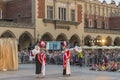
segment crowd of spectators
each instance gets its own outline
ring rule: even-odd
[[[112,50],[108,49],[110,50],[104,49],[105,50],[91,49],[83,49],[82,54],[83,52],[82,62],[82,66],[80,64],[81,62],[78,55],[80,55],[77,52],[73,51],[71,53],[71,65],[80,65],[81,67],[83,66],[87,66],[90,67],[91,70],[106,71],[116,71],[120,69],[120,50],[118,49],[112,49],[114,50],[110,49]],[[50,50],[48,54],[46,54],[47,62],[49,64],[53,64],[62,65],[63,61],[63,54],[61,50],[55,50],[57,51]],[[19,62],[22,63],[34,63],[34,59],[31,60],[30,57],[30,51],[29,51],[26,49],[22,50],[24,51],[19,51],[18,58],[19,56]]]
[[[85,50],[84,53],[87,54],[87,63],[90,67],[90,70],[105,71],[120,71],[120,50],[118,49],[112,49],[114,50],[110,49],[112,50]]]

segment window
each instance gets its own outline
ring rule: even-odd
[[[88,20],[89,19],[85,18],[85,27],[88,27]]]
[[[53,7],[51,6],[47,6],[47,19],[53,19]]]
[[[98,15],[100,15],[100,7],[98,7]]]
[[[102,29],[105,29],[105,22],[103,20],[102,25]]]
[[[2,19],[2,9],[0,9],[0,19]]]
[[[103,16],[105,15],[104,11],[105,13],[105,9],[103,7],[103,14],[102,12]]]
[[[89,7],[89,11],[88,9],[90,15],[92,12],[92,8],[90,4]]]
[[[96,14],[96,6],[94,6],[94,14]]]
[[[66,20],[66,8],[60,8],[59,6],[59,20]]]
[[[89,19],[89,27],[92,28],[92,19]]]
[[[94,23],[94,28],[97,28],[97,24],[98,26],[97,21],[95,18]]]
[[[53,2],[53,0],[46,0],[49,2]]]
[[[71,10],[71,21],[75,21],[75,10]]]

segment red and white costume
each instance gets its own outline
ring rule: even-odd
[[[38,54],[38,59],[39,61],[42,65],[41,70],[42,76],[45,76],[45,69],[46,61],[46,57],[45,53],[41,52],[39,56]]]
[[[38,56],[38,58],[40,62],[42,65],[41,70],[42,76],[45,76],[45,71],[46,59],[46,55],[45,55],[46,53],[45,49],[46,51],[45,47],[46,49],[46,43],[43,41],[41,41],[40,44],[40,49],[41,47],[40,52],[40,56]]]
[[[71,72],[70,65],[71,53],[69,49],[67,49],[67,42],[64,41],[62,44],[62,47],[64,51],[63,60],[63,69],[64,67],[63,71],[63,75],[69,75],[70,77]]]
[[[36,74],[39,76],[37,77],[41,76],[38,74],[42,74],[42,77],[46,76],[45,75],[45,70],[46,58],[46,54],[45,56],[46,52],[46,48],[45,50],[46,46],[46,43],[44,41],[40,41],[40,45],[39,43],[40,48],[39,53],[35,51],[33,49],[33,53],[36,53],[34,52],[38,53],[33,55],[37,55],[35,56],[36,64]]]
[[[64,58],[63,62],[63,66],[65,70],[66,68],[66,74],[71,74],[70,64],[71,54],[70,50],[65,50],[63,57],[64,55],[63,60]]]

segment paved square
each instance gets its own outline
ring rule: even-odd
[[[83,67],[84,68],[81,68],[77,66],[71,66],[71,69],[72,73],[70,77],[63,77],[62,74],[62,65],[47,65],[46,70],[46,74],[45,78],[36,78],[35,71],[35,64],[20,64],[19,67],[20,68],[16,71],[10,71],[2,72],[1,70],[0,75],[0,80],[120,80],[120,72],[105,72],[99,71],[101,72],[95,71],[91,71],[87,68]]]

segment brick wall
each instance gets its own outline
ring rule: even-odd
[[[31,11],[32,13],[32,5],[31,0],[18,0],[14,1],[11,1],[6,4],[6,8],[7,14],[6,18],[9,19],[11,19],[19,21],[22,21],[25,22],[23,21],[27,22],[31,22],[31,18],[32,14]]]
[[[112,18],[111,17],[109,21],[111,21],[109,23],[110,29],[120,29],[120,17],[113,17]]]
[[[82,5],[77,5],[77,12],[78,10],[77,14],[78,12],[78,17],[77,18],[79,19],[77,19],[80,24],[82,21]]]
[[[45,0],[38,0],[38,18],[45,18]]]

